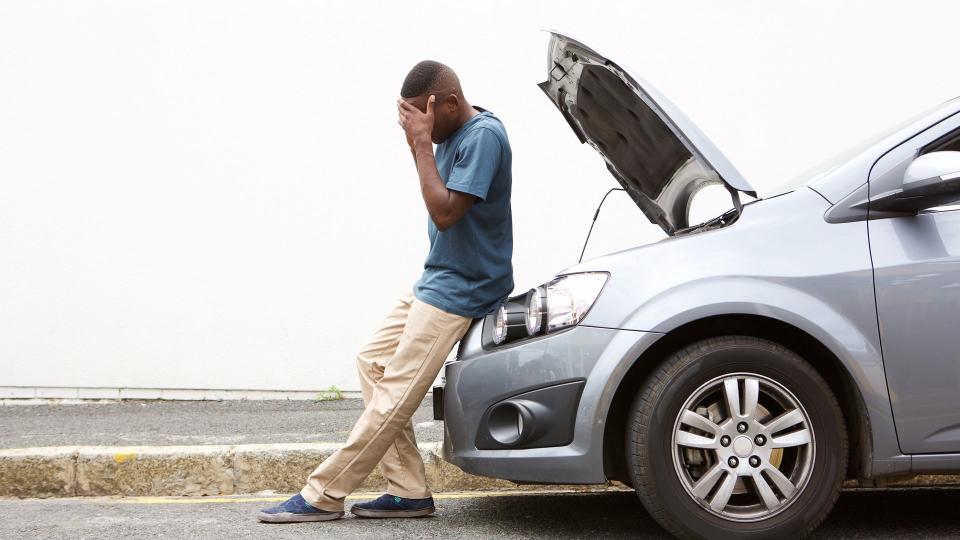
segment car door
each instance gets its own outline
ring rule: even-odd
[[[911,217],[883,217],[872,213],[868,223],[869,239],[874,268],[875,290],[883,358],[900,446],[904,453],[939,453],[960,452],[960,204],[927,209]],[[929,128],[886,154],[873,167],[869,180],[871,194],[898,182],[909,164],[918,156],[934,151],[960,149],[960,119],[954,115]]]

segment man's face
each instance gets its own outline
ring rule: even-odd
[[[458,105],[458,101],[455,94],[439,91],[431,94],[437,96],[434,105],[434,121],[431,136],[433,143],[438,144],[443,142],[455,131],[457,119]],[[404,98],[404,100],[416,107],[422,112],[426,112],[427,101],[431,93],[423,95],[411,98]]]

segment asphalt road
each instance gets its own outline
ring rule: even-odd
[[[0,407],[0,448],[14,448],[73,445],[94,446],[239,444],[295,443],[300,442],[343,442],[362,411],[362,399],[345,399],[336,401],[302,401],[294,400],[272,401],[127,401],[111,403],[12,405]],[[442,423],[432,421],[432,408],[428,397],[414,416],[418,442],[433,442],[442,440]]]
[[[665,538],[664,534],[644,511],[632,493],[495,495],[446,495],[438,501],[438,514],[429,518],[398,520],[363,520],[349,517],[335,522],[286,525],[261,524],[254,519],[255,509],[274,504],[269,500],[245,498],[223,499],[96,499],[0,500],[0,538],[9,539],[189,539],[206,540],[227,538],[262,539],[308,538],[314,539],[429,538],[487,539],[492,538]],[[815,536],[821,538],[960,538],[960,489],[846,490],[834,511]]]

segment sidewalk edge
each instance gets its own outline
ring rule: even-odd
[[[87,496],[211,496],[249,494],[263,492],[290,493],[299,491],[309,473],[342,445],[333,443],[288,443],[274,444],[109,447],[105,446],[76,446],[0,449],[0,497],[37,498]],[[470,475],[442,459],[440,442],[419,444],[431,489],[437,492],[573,490],[577,491],[618,490],[627,489],[617,482],[595,485],[518,485],[509,481]],[[893,486],[960,485],[960,475],[929,475],[883,484]],[[359,489],[376,493],[384,488],[385,481],[377,468]],[[857,487],[856,482],[847,482],[844,487]]]

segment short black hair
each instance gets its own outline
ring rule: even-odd
[[[409,72],[403,82],[401,93],[401,98],[410,98],[420,96],[431,90],[441,77],[449,68],[442,63],[431,60],[425,60],[416,64]]]

